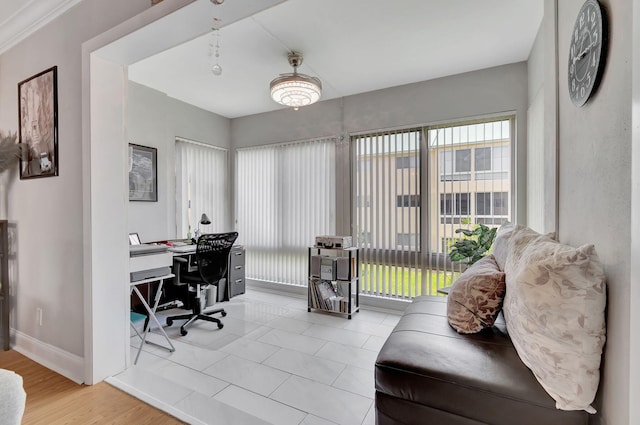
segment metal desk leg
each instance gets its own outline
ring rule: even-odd
[[[145,342],[151,344],[156,345],[169,350],[170,352],[174,352],[175,348],[157,318],[155,314],[157,308],[160,300],[164,281],[163,279],[159,280],[159,284],[154,301],[153,307],[150,307],[135,284],[131,287],[133,292],[135,292],[149,314],[150,321],[149,322],[144,330],[141,343],[134,361],[134,365],[137,363],[140,353]],[[157,324],[158,328],[166,340],[170,347],[170,348],[164,346],[150,341],[146,341],[147,334],[149,333],[151,325],[151,320],[152,320]]]

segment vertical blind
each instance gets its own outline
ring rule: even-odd
[[[247,258],[245,271],[247,277],[258,280],[301,285],[307,285],[307,247],[313,245],[316,235],[335,234],[335,141],[331,139],[309,141],[242,149],[237,151],[237,225],[240,243],[244,244]]]
[[[176,139],[175,147],[176,157],[176,221],[178,237],[186,237],[190,226],[192,235],[198,228],[201,215],[205,212],[211,221],[210,225],[200,226],[201,233],[216,233],[230,230],[228,214],[229,209],[228,178],[228,150],[182,139]]]
[[[355,194],[353,216],[356,240],[362,251],[362,291],[368,294],[409,299],[421,295],[436,295],[438,288],[450,285],[462,270],[463,264],[452,264],[447,257],[450,247],[461,235],[455,231],[461,228],[470,229],[479,224],[496,227],[511,218],[511,135],[512,117],[482,122],[455,124],[385,132],[352,137],[352,150]]]
[[[386,296],[414,296],[411,285],[415,285],[416,273],[420,269],[421,223],[421,158],[420,154],[421,134],[420,129],[412,129],[352,137],[352,157],[356,159],[353,168],[355,172],[355,197],[354,218],[356,243],[361,249],[362,266],[361,275],[361,288],[364,293]]]

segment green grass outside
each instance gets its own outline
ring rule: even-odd
[[[460,274],[460,272],[429,270],[427,269],[423,270],[407,267],[385,266],[380,266],[368,264],[363,264],[361,272],[361,291],[364,293],[381,293],[387,295],[411,298],[418,296],[425,295],[444,296],[437,293],[437,289],[451,285]],[[425,294],[422,290],[422,278],[423,272],[427,273],[427,286]],[[378,285],[382,285],[383,289],[379,286],[375,287],[374,284]]]

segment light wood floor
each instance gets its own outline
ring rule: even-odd
[[[15,351],[0,351],[0,368],[14,371],[22,376],[27,399],[22,425],[39,424],[67,424],[71,425],[80,424],[151,425],[180,424],[184,423],[145,403],[103,382],[92,386],[80,385],[46,368]]]

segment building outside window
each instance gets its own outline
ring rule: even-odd
[[[362,292],[377,295],[408,298],[420,295],[436,295],[436,288],[450,284],[461,271],[459,265],[451,264],[447,255],[450,245],[461,236],[456,230],[460,228],[470,229],[480,223],[496,227],[511,217],[512,188],[511,169],[511,152],[514,117],[475,122],[416,128],[355,136],[351,139],[353,166],[355,171],[353,216],[354,234],[367,236],[357,237],[355,242],[362,248]]]

